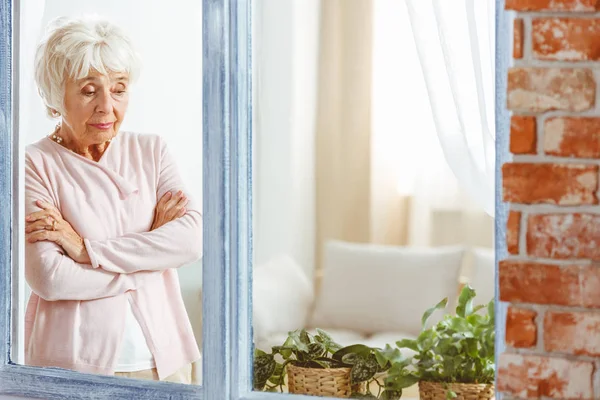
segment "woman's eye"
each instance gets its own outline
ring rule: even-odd
[[[87,91],[83,93],[85,94],[83,95],[90,97],[94,95],[96,93],[92,91]]]
[[[122,96],[126,93],[126,90],[121,90],[113,92],[114,93],[117,95]]]

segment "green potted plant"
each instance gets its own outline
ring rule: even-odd
[[[376,383],[380,396],[384,385],[379,380],[385,371],[391,367],[391,362],[382,356],[379,349],[360,344],[343,347],[336,343],[328,333],[318,328],[314,336],[303,329],[290,332],[282,346],[273,346],[271,354],[255,349],[253,380],[254,390],[283,391],[283,385],[286,384],[290,393],[333,397],[378,398],[370,392],[369,387]]]
[[[447,314],[441,321],[430,328],[426,328],[427,321],[434,312],[447,306],[447,298],[425,312],[422,318],[422,331],[416,340],[406,339],[396,342],[398,353],[389,344],[381,354],[392,363],[384,382],[386,389],[393,391],[398,391],[418,381],[421,400],[467,399],[491,399],[494,395],[494,379],[495,373],[494,356],[495,342],[494,303],[493,299],[486,305],[474,306],[475,291],[467,284],[460,293],[455,315]],[[400,348],[410,348],[417,353],[410,360],[396,359]],[[484,314],[477,311],[486,310]]]

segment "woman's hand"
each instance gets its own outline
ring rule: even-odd
[[[88,264],[91,262],[86,248],[83,239],[63,217],[59,211],[52,205],[38,200],[35,204],[43,210],[29,214],[26,218],[26,226],[25,230],[27,241],[33,243],[40,241],[51,241],[61,246],[70,258],[79,263]]]
[[[151,229],[152,230],[156,229],[165,224],[186,214],[186,207],[188,200],[181,190],[179,191],[173,196],[170,191],[164,194],[157,204],[155,211],[154,220]]]

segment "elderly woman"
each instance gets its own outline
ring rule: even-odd
[[[35,78],[49,115],[60,120],[54,132],[26,148],[25,171],[26,244],[25,277],[33,291],[26,312],[26,365],[58,367],[84,372],[187,383],[192,383],[192,363],[201,357],[182,298],[176,269],[201,257],[202,235],[201,206],[188,197],[174,159],[161,136],[120,131],[128,107],[129,91],[138,71],[138,58],[128,38],[114,25],[100,20],[60,18],[52,24],[36,53]],[[152,118],[157,110],[149,110],[148,117]]]

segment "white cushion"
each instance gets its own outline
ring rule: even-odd
[[[471,276],[469,282],[470,286],[474,288],[476,292],[475,304],[486,304],[495,297],[495,258],[494,249],[477,247],[472,250],[473,260],[471,271]]]
[[[310,309],[313,302],[314,292],[313,286],[303,270],[293,259],[286,255],[281,255],[262,265],[255,267],[253,273],[253,327],[255,340],[259,341],[275,333],[286,332],[305,327]]]
[[[323,278],[311,325],[316,327],[327,326],[331,328],[353,330],[367,335],[379,332],[404,332],[417,336],[421,329],[421,318],[424,312],[445,297],[449,298],[451,305],[455,301],[458,290],[459,272],[464,251],[462,247],[453,246],[433,248],[423,248],[358,244],[336,241],[326,242],[324,250],[323,271]],[[434,321],[440,318],[440,313],[431,317]]]

